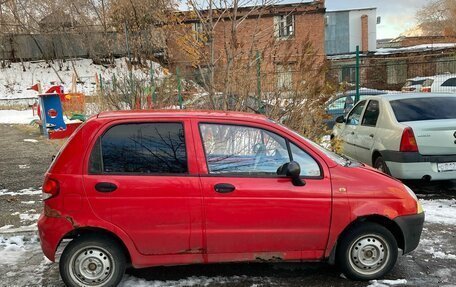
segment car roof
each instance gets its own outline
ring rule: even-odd
[[[387,91],[377,90],[376,89],[360,88],[360,95],[364,95],[362,96],[369,95],[382,95],[387,93]],[[342,93],[338,93],[335,98],[339,98],[345,96],[355,96],[356,94],[356,90],[350,90]]]
[[[242,112],[222,111],[198,110],[180,110],[171,109],[167,110],[126,110],[116,111],[102,112],[96,117],[101,118],[156,118],[165,117],[188,118],[201,118],[238,119],[262,120],[263,121],[268,120],[267,116],[251,113]]]
[[[393,94],[387,94],[379,96],[371,96],[364,99],[365,100],[367,100],[373,98],[381,98],[388,101],[400,100],[414,98],[431,98],[448,97],[452,97],[456,98],[456,94],[434,93],[397,93]]]

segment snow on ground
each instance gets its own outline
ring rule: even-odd
[[[20,111],[16,110],[0,110],[0,123],[7,124],[29,124],[33,121],[38,119],[38,116],[33,116],[33,114],[32,110],[24,110]]]
[[[398,286],[405,285],[407,284],[407,280],[405,279],[399,279],[395,280],[372,280],[368,282],[371,284],[366,287],[379,287]]]
[[[207,286],[211,284],[224,284],[241,282],[247,279],[257,281],[265,278],[255,278],[244,276],[236,276],[224,277],[220,276],[212,277],[190,277],[185,279],[177,280],[160,281],[156,280],[149,281],[131,276],[125,275],[121,282],[118,286],[125,287],[176,287]]]
[[[57,61],[47,63],[44,61],[17,63],[13,63],[7,68],[0,69],[0,99],[14,99],[21,98],[36,97],[37,92],[26,89],[40,81],[44,92],[49,86],[62,84],[67,92],[71,88],[74,71],[75,69],[81,82],[77,84],[79,92],[89,95],[93,94],[96,88],[96,84],[95,75],[101,76],[103,82],[108,81],[112,81],[114,74],[119,81],[129,75],[126,58],[115,59],[115,63],[113,66],[95,65],[91,59],[76,59],[63,61]],[[133,69],[134,78],[147,80],[150,78],[149,73],[149,69]],[[163,77],[167,72],[157,63],[152,62],[154,73],[156,79]]]
[[[26,252],[24,245],[24,236],[13,236],[8,238],[0,235],[0,257],[2,259],[0,264],[4,265],[11,264],[16,264],[17,262]]]
[[[425,211],[425,219],[427,222],[451,225],[456,225],[456,200],[440,199],[438,200],[419,200],[422,204]]]
[[[6,189],[0,189],[0,196],[7,195],[13,196],[22,195],[38,195],[42,193],[41,189],[36,189],[32,187],[30,188],[24,189],[17,191],[9,191]]]
[[[36,143],[39,141],[35,139],[25,139],[22,141],[27,142]]]

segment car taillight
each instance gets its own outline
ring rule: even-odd
[[[431,92],[431,87],[422,87],[421,90],[421,92]]]
[[[408,127],[403,130],[400,146],[400,151],[403,152],[418,152],[418,148],[417,144],[412,128]]]
[[[46,178],[42,188],[43,194],[43,200],[45,200],[55,196],[58,195],[59,191],[59,183],[57,180],[49,178]]]

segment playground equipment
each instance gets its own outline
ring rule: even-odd
[[[64,93],[63,86],[53,86],[44,93],[38,95],[39,99],[38,110],[40,128],[42,133],[50,139],[62,139],[70,136],[85,119],[84,113],[85,99],[84,94],[78,93]]]

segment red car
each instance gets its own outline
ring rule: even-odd
[[[47,258],[54,261],[57,248],[63,239],[73,239],[65,248],[60,259],[60,271],[63,281],[69,286],[111,286],[120,283],[127,263],[136,268],[164,265],[251,261],[325,261],[338,264],[347,277],[357,280],[368,280],[381,277],[393,268],[400,248],[404,254],[410,252],[418,246],[424,220],[424,213],[415,195],[408,187],[376,170],[333,154],[294,132],[262,116],[244,113],[168,111],[130,111],[102,113],[91,118],[70,137],[49,168],[43,185],[44,211],[38,223],[42,249]]]

